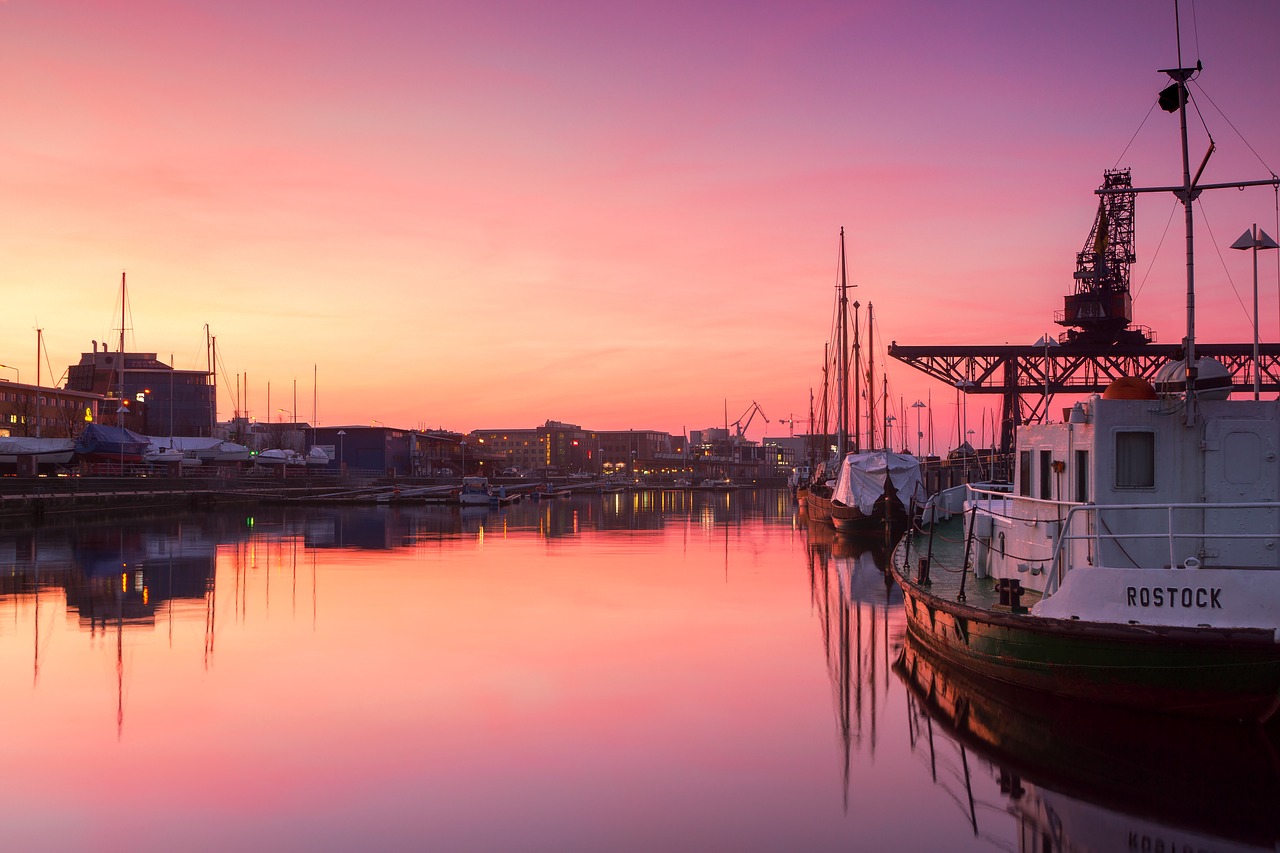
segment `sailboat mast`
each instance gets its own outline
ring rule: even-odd
[[[868,368],[867,372],[868,382],[868,405],[869,449],[873,450],[877,447],[876,442],[876,398],[874,386],[874,344],[873,303],[868,303]]]
[[[821,452],[821,459],[826,459],[830,442],[829,397],[829,367],[830,363],[829,344],[824,344],[824,353],[822,371],[823,382],[822,389],[821,414],[821,430],[823,446]]]
[[[840,232],[840,277],[837,319],[837,406],[837,454],[842,459],[847,449],[849,428],[848,419],[848,361],[847,320],[848,310],[847,287],[847,267],[845,249],[845,232],[842,226]]]
[[[210,405],[210,429],[209,436],[212,437],[215,435],[217,423],[217,411],[216,407],[217,389],[217,374],[216,367],[217,363],[216,350],[216,336],[211,336],[212,380],[212,393]]]
[[[36,378],[36,386],[39,390],[41,383],[41,365],[40,360],[42,345],[42,329],[37,328]],[[41,438],[41,421],[42,419],[39,404],[41,398],[37,389],[36,430],[36,437]]]
[[[126,306],[127,293],[126,280],[126,272],[122,270],[121,283],[122,292],[121,297],[121,319],[119,339],[118,362],[118,387],[117,426],[124,428],[125,424],[124,416],[125,414],[124,365]]]
[[[853,430],[853,449],[855,453],[861,451],[861,366],[859,309],[861,304],[855,300],[853,304],[854,310],[853,342],[854,361],[853,374],[853,418],[852,422]]]
[[[884,448],[887,452],[892,450],[892,425],[893,417],[891,411],[888,393],[887,376],[887,372],[882,375],[882,384],[881,388],[882,398],[883,426],[883,432]]]

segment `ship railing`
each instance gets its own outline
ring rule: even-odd
[[[1114,544],[1119,552],[1128,556],[1124,542],[1163,541],[1167,543],[1168,567],[1199,568],[1207,546],[1216,541],[1274,541],[1277,537],[1276,516],[1272,517],[1270,526],[1260,532],[1247,532],[1236,529],[1218,532],[1207,529],[1206,512],[1263,510],[1280,513],[1280,501],[1250,501],[1248,502],[1097,504],[1073,504],[1067,511],[1054,545],[1050,577],[1051,588],[1046,589],[1046,595],[1054,591],[1077,562],[1071,544],[1081,542],[1091,543],[1087,553],[1090,564],[1100,561],[1104,543]],[[1146,513],[1143,517],[1148,529],[1135,530],[1121,522],[1119,531],[1111,529],[1116,520],[1136,516],[1139,512]],[[1179,543],[1188,540],[1197,542],[1196,555],[1179,560]],[[1134,568],[1142,568],[1140,561],[1128,557]],[[1151,529],[1155,520],[1162,521],[1160,529]],[[1256,566],[1262,570],[1276,566]]]

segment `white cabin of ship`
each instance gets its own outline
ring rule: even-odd
[[[1278,568],[1280,564],[1275,533],[1280,529],[1280,503],[1275,507],[1238,507],[1230,504],[1280,501],[1280,401],[1199,400],[1197,416],[1189,427],[1182,398],[1108,399],[1096,396],[1076,406],[1065,423],[1028,425],[1019,428],[1013,494],[1007,497],[981,495],[973,521],[976,542],[975,569],[980,575],[1020,578],[1024,587],[1044,591],[1057,539],[1068,519],[1075,537],[1064,545],[1065,565],[1131,568],[1168,568],[1173,566]],[[1085,504],[1117,508],[1070,512],[1073,507]]]

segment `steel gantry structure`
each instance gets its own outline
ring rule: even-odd
[[[1086,395],[1103,392],[1113,380],[1132,375],[1155,383],[1157,370],[1169,363],[1184,360],[1182,345],[1138,344],[1092,344],[1082,341],[1067,341],[1058,346],[904,346],[891,342],[888,355],[967,394],[1000,395],[1002,399],[1001,451],[1011,451],[1017,425],[1043,420],[1054,394]],[[1209,357],[1223,364],[1230,373],[1233,392],[1251,392],[1254,388],[1253,344],[1213,344],[1200,342],[1196,345],[1197,358]],[[1260,344],[1257,372],[1263,392],[1280,392],[1280,344]]]
[[[1192,362],[1184,381],[1192,385],[1201,357],[1220,361],[1229,373],[1233,392],[1252,392],[1256,376],[1261,391],[1280,392],[1280,344],[1209,344],[1196,341],[1192,335],[1194,314],[1188,298],[1188,337],[1177,345],[1157,345],[1149,328],[1133,325],[1129,270],[1134,260],[1134,214],[1137,194],[1171,192],[1181,197],[1188,195],[1185,186],[1192,186],[1191,200],[1203,190],[1267,185],[1280,188],[1280,178],[1224,184],[1197,184],[1188,174],[1184,187],[1133,188],[1128,168],[1104,171],[1095,220],[1078,258],[1071,291],[1064,298],[1064,309],[1056,313],[1055,322],[1067,328],[1056,340],[1046,336],[1032,346],[900,346],[895,342],[889,346],[889,355],[967,394],[999,394],[1002,398],[1001,451],[1012,452],[1017,426],[1046,418],[1053,394],[1085,395],[1104,392],[1110,383],[1122,377],[1141,377],[1155,384],[1157,371],[1175,362]]]

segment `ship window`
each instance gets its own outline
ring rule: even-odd
[[[1082,503],[1088,501],[1089,463],[1089,452],[1085,450],[1075,450],[1075,501]]]
[[[1116,454],[1115,487],[1119,489],[1126,488],[1155,488],[1155,463],[1154,459],[1155,437],[1153,432],[1116,432]]]
[[[1031,496],[1031,451],[1021,451],[1019,455],[1019,494],[1023,496]]]
[[[1051,467],[1051,450],[1040,450],[1039,457],[1039,470],[1040,492],[1039,497],[1046,500],[1051,499],[1051,481],[1050,477]]]

